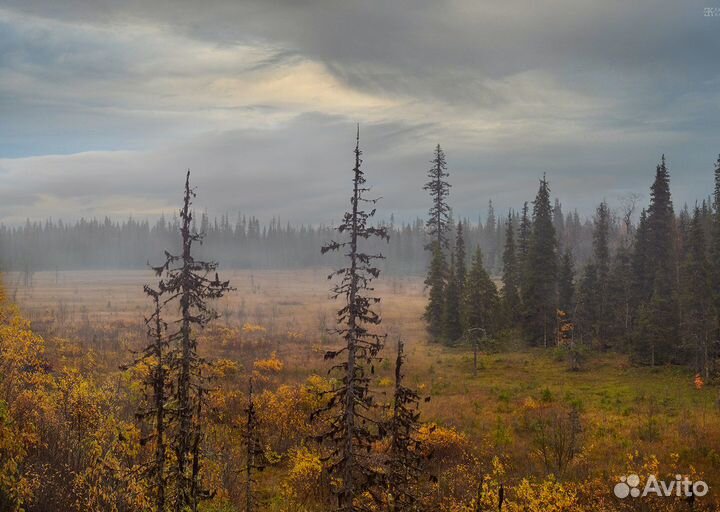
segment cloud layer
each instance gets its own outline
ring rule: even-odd
[[[712,163],[720,149],[720,70],[718,61],[720,18],[704,17],[702,3],[562,1],[528,6],[524,2],[453,0],[330,2],[325,0],[75,1],[5,0],[0,11],[0,219],[11,222],[48,216],[153,215],[173,208],[184,168],[195,170],[203,204],[214,213],[243,212],[307,222],[330,222],[343,206],[355,122],[361,123],[370,180],[385,199],[384,210],[406,218],[424,212],[423,175],[434,144],[439,141],[447,150],[454,185],[452,201],[457,213],[475,218],[491,197],[503,209],[532,198],[540,174],[548,172],[555,196],[588,214],[603,196],[611,200],[627,190],[646,191],[661,152],[668,154],[677,203],[704,197],[710,191]]]

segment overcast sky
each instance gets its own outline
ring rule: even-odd
[[[190,168],[199,193],[197,205],[213,214],[242,212],[267,219],[274,215],[293,222],[329,222],[338,218],[347,200],[356,121],[360,126],[368,181],[382,198],[378,214],[406,219],[423,214],[428,204],[422,186],[435,143],[446,149],[453,187],[450,199],[456,214],[476,219],[491,198],[501,212],[532,199],[543,171],[566,208],[589,214],[603,197],[612,203],[629,190],[644,194],[644,204],[660,154],[667,154],[676,206],[704,197],[711,191],[713,163],[720,152],[720,16],[706,16],[705,7],[720,7],[720,0],[593,0],[517,1],[509,0],[0,0],[0,221],[88,216],[149,217],[172,212],[180,198],[184,170]]]

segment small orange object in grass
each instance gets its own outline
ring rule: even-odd
[[[701,375],[698,373],[697,375],[696,373],[694,380],[694,384],[697,390],[701,390],[704,386],[704,382]]]

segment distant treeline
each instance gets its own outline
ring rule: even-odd
[[[31,274],[40,271],[97,269],[141,269],[165,250],[176,251],[179,225],[178,217],[167,219],[162,217],[156,222],[131,219],[119,222],[108,219],[82,219],[73,223],[59,221],[27,222],[18,228],[0,224],[0,268],[5,271],[17,271]],[[195,229],[206,233],[205,241],[198,251],[200,256],[216,258],[224,268],[298,268],[335,265],[339,256],[321,255],[318,248],[337,235],[332,226],[293,225],[274,219],[264,225],[255,217],[239,216],[233,223],[227,215],[212,219],[205,214],[198,214]],[[428,242],[423,220],[396,224],[392,217],[385,224],[390,232],[390,243],[376,242],[374,248],[386,257],[379,265],[385,272],[397,275],[423,275],[427,269],[429,254],[424,248]],[[467,248],[481,247],[487,270],[497,276],[502,270],[502,250],[507,224],[507,214],[497,215],[491,202],[483,220],[464,220]],[[563,214],[560,202],[556,200],[554,211],[556,227],[562,241],[570,246],[579,262],[585,261],[592,253],[592,220],[581,220],[577,212]],[[519,222],[519,213],[512,212],[513,223]]]

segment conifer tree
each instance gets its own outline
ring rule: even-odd
[[[443,309],[443,339],[448,343],[452,344],[461,338],[463,333],[463,327],[461,321],[461,291],[459,285],[459,280],[456,274],[456,268],[454,254],[451,252],[451,262],[447,286],[445,290]]]
[[[346,265],[331,274],[329,278],[338,277],[339,281],[332,289],[333,298],[343,298],[344,304],[337,312],[338,327],[333,331],[345,341],[339,350],[326,352],[325,359],[332,360],[343,355],[343,360],[332,369],[340,374],[340,384],[329,392],[327,403],[313,413],[312,417],[325,417],[329,426],[327,430],[316,436],[316,440],[327,443],[331,449],[326,470],[338,479],[339,485],[333,490],[337,497],[337,511],[352,512],[366,509],[359,501],[360,496],[383,485],[383,476],[371,457],[372,446],[380,438],[378,421],[372,418],[371,414],[376,405],[370,386],[369,373],[384,343],[385,335],[374,332],[371,328],[381,323],[381,317],[372,307],[380,302],[380,298],[367,294],[373,290],[371,283],[381,273],[372,263],[383,255],[366,253],[361,246],[362,241],[374,238],[388,241],[387,228],[369,226],[368,222],[374,215],[376,209],[364,210],[364,204],[376,204],[377,200],[363,197],[367,191],[365,175],[361,168],[362,163],[358,129],[355,151],[355,165],[353,169],[350,207],[337,231],[346,237],[343,241],[332,241],[322,248],[322,252],[345,250]]]
[[[665,160],[664,154],[660,163],[657,167],[655,180],[651,188],[651,201],[647,215],[648,232],[652,250],[649,259],[652,273],[656,275],[661,271],[669,271],[667,275],[671,277],[674,267],[673,262],[674,252],[673,248],[674,216],[669,184],[670,179]]]
[[[392,417],[389,427],[391,441],[388,464],[388,474],[389,508],[390,512],[418,511],[418,502],[417,487],[423,468],[422,446],[418,438],[418,433],[420,426],[420,415],[419,410],[420,396],[416,391],[403,385],[404,376],[402,368],[405,360],[403,339],[398,339],[397,354],[395,368],[395,382]]]
[[[204,234],[192,231],[193,216],[191,207],[195,192],[190,186],[190,171],[186,176],[182,209],[180,209],[182,254],[174,255],[166,251],[166,260],[164,264],[153,268],[156,274],[161,277],[158,292],[164,295],[164,304],[177,300],[180,310],[179,329],[168,337],[174,345],[173,364],[177,365],[174,402],[176,409],[172,412],[177,418],[177,431],[172,440],[172,448],[175,454],[175,467],[171,473],[177,484],[173,507],[177,512],[189,510],[196,512],[200,501],[210,496],[209,492],[203,488],[200,480],[201,460],[201,446],[204,435],[202,415],[203,395],[207,386],[202,373],[204,362],[198,354],[195,330],[203,328],[220,316],[208,302],[224,296],[231,288],[228,281],[220,281],[217,272],[217,263],[195,259],[192,252],[193,243],[202,241]]]
[[[674,240],[675,222],[669,184],[669,173],[663,156],[661,162],[657,167],[655,180],[651,188],[651,200],[646,219],[647,229],[646,236],[647,249],[643,270],[651,285],[651,294],[648,300],[642,304],[639,329],[635,351],[635,360],[653,365],[671,360],[676,353],[672,343],[678,339],[679,322],[676,285],[677,281],[677,267]]]
[[[448,233],[450,226],[450,208],[446,201],[449,195],[450,183],[446,180],[449,175],[444,152],[438,143],[436,148],[432,165],[427,174],[429,181],[422,187],[430,193],[432,205],[428,213],[429,217],[426,223],[426,230],[432,241],[425,247],[431,252],[431,259],[425,284],[429,291],[429,297],[424,316],[429,334],[434,341],[443,335],[443,317],[445,290],[448,269],[444,251],[448,248]]]
[[[467,278],[463,299],[463,324],[466,330],[477,329],[484,329],[487,335],[492,335],[497,331],[500,304],[496,286],[492,281],[484,267],[482,251],[478,246],[474,255]]]
[[[533,205],[533,220],[525,272],[526,283],[523,292],[524,328],[528,341],[535,345],[541,344],[547,347],[549,340],[552,336],[556,310],[557,260],[557,245],[552,218],[552,213],[549,196],[550,190],[544,175]]]
[[[502,278],[503,286],[502,295],[503,303],[507,318],[511,327],[518,321],[520,312],[520,300],[518,288],[519,274],[517,255],[515,245],[512,213],[509,213],[506,225],[506,230],[505,245],[503,255],[503,271]]]
[[[657,170],[655,182],[651,190],[651,203],[648,210],[648,225],[652,247],[650,259],[653,271],[653,296],[651,300],[650,316],[655,326],[653,340],[656,356],[654,362],[666,361],[674,355],[672,343],[677,340],[679,323],[676,285],[677,259],[674,242],[674,216],[669,183],[669,173],[663,156]]]
[[[430,193],[432,205],[428,213],[429,217],[426,223],[427,232],[431,239],[431,243],[437,244],[441,250],[447,249],[449,245],[448,240],[448,233],[450,226],[450,208],[447,202],[451,186],[447,180],[448,176],[446,158],[441,146],[438,144],[435,150],[432,166],[428,171],[427,176],[430,180],[422,188]]]

